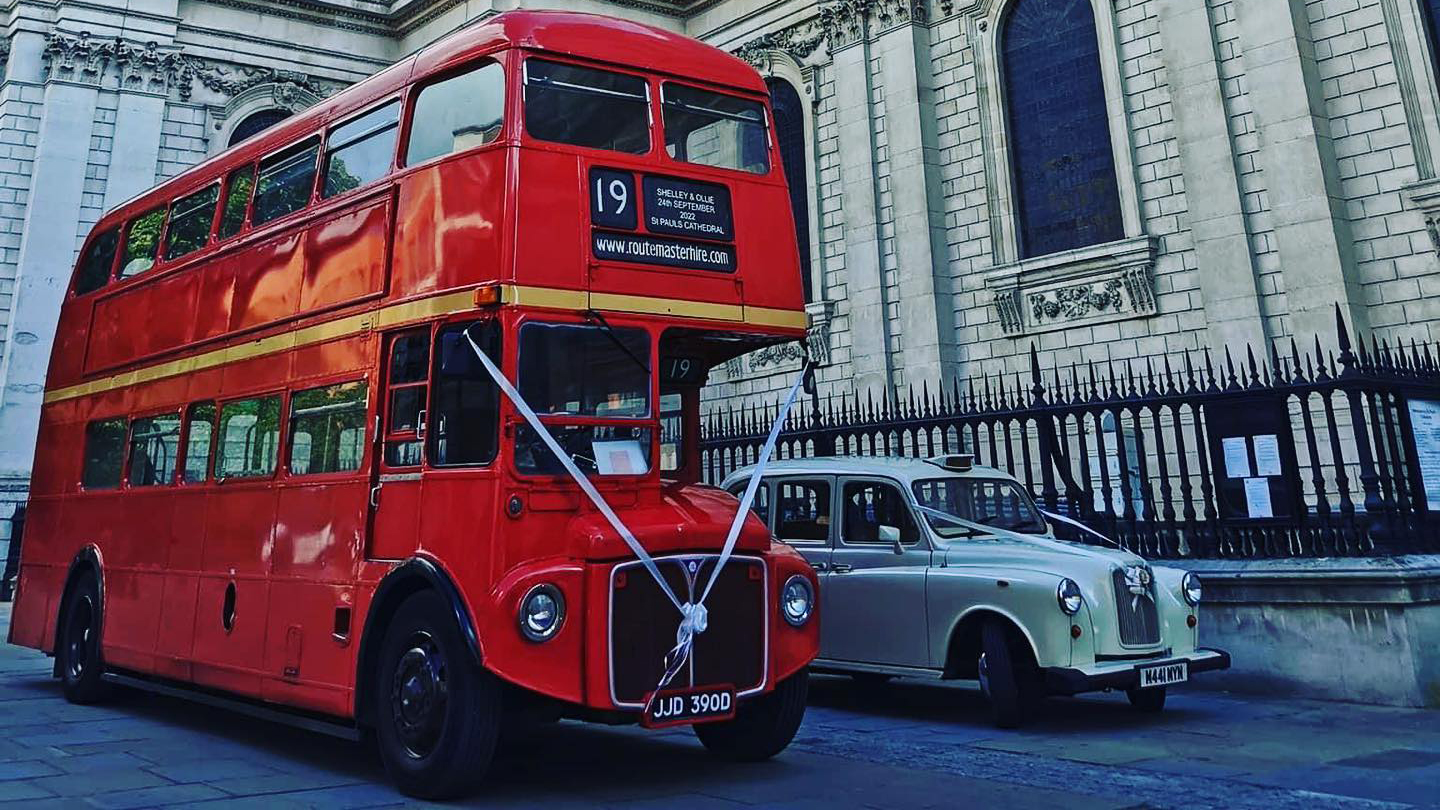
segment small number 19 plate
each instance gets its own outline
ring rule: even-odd
[[[732,719],[735,714],[735,693],[733,688],[728,686],[710,686],[706,687],[666,690],[655,694],[653,701],[647,701],[648,706],[641,718],[641,724],[648,728],[654,728]]]

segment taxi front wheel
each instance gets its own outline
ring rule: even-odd
[[[1015,650],[1006,626],[997,621],[988,621],[983,625],[981,635],[981,654],[977,665],[982,691],[990,702],[992,719],[996,726],[1009,729],[1018,727],[1038,705],[1043,696],[1038,670],[1026,652]]]
[[[712,754],[731,761],[756,762],[771,758],[788,746],[797,732],[804,715],[808,690],[808,673],[803,670],[778,684],[773,692],[740,705],[733,720],[698,724],[693,727],[697,738]]]
[[[1154,687],[1145,689],[1127,689],[1127,696],[1133,708],[1139,711],[1149,713],[1156,713],[1162,711],[1166,702],[1167,690],[1163,687]]]

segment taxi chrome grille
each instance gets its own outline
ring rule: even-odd
[[[1138,565],[1115,569],[1113,573],[1113,581],[1120,642],[1127,646],[1153,645],[1160,642],[1160,635],[1153,574],[1148,567]]]
[[[740,696],[764,688],[768,638],[766,570],[762,559],[732,555],[706,601],[708,628],[695,639],[691,662],[670,684],[670,688],[716,685],[732,685]],[[612,701],[618,706],[639,708],[661,679],[665,656],[675,644],[680,615],[641,563],[637,561],[617,565],[610,575],[609,660]],[[683,600],[698,600],[713,571],[719,555],[685,555],[656,558],[656,565],[676,595]]]

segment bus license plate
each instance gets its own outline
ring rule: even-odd
[[[642,717],[642,726],[653,728],[732,719],[735,714],[735,692],[731,686],[678,689],[662,691],[657,694]]]
[[[1188,665],[1184,662],[1175,663],[1143,668],[1139,669],[1139,688],[1145,688],[1156,687],[1185,682],[1188,677]]]

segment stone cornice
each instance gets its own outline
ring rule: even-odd
[[[906,23],[926,24],[930,17],[930,0],[835,0],[820,7],[820,26],[825,33],[832,50],[851,44],[880,31]],[[941,0],[941,12],[946,15],[949,11],[949,3]]]
[[[112,71],[118,81],[118,89],[164,95],[176,90],[182,100],[189,100],[196,64],[177,49],[161,49],[154,40],[143,44],[135,44],[120,38],[101,40],[94,39],[88,30],[73,34],[57,31],[51,33],[42,52],[45,79],[75,82],[100,86]]]

